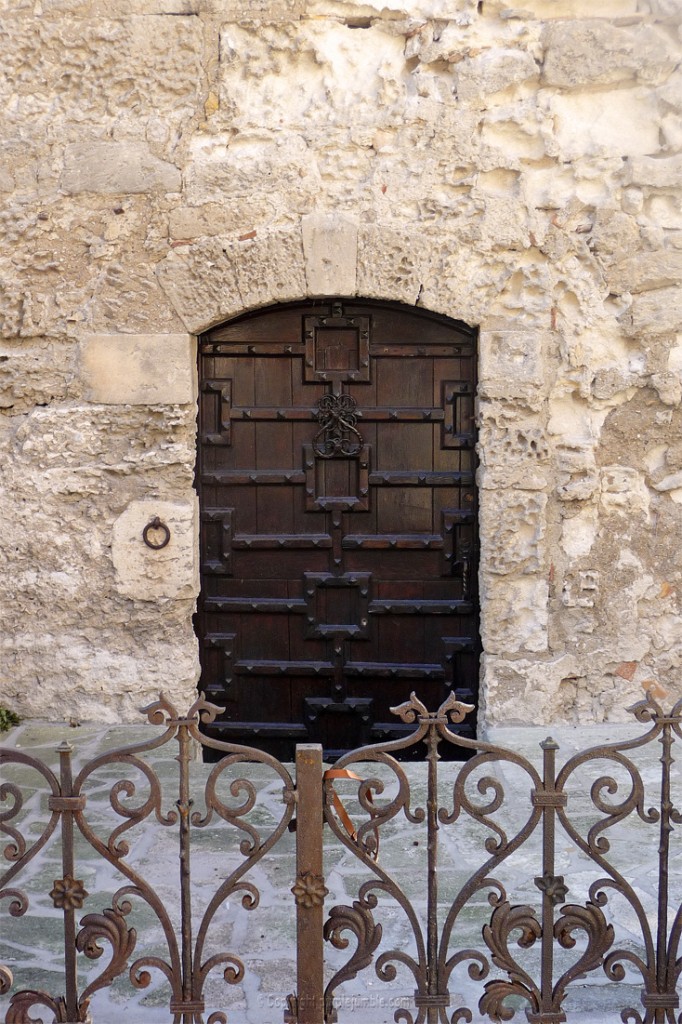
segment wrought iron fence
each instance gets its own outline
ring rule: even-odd
[[[295,772],[260,750],[211,740],[200,732],[200,720],[210,721],[217,709],[200,698],[183,716],[163,697],[144,711],[159,735],[96,756],[74,770],[70,744],[59,746],[59,770],[18,748],[1,749],[0,827],[7,838],[2,855],[10,865],[0,884],[0,896],[11,919],[23,918],[36,896],[17,886],[50,843],[59,851],[62,876],[50,881],[51,914],[62,913],[63,953],[59,992],[20,987],[9,966],[0,966],[0,991],[6,998],[6,1024],[31,1024],[36,1007],[61,1024],[89,1021],[92,997],[123,978],[136,991],[147,989],[154,973],[165,981],[173,1024],[203,1024],[209,975],[220,968],[225,993],[246,983],[248,973],[240,947],[221,948],[227,933],[220,915],[229,902],[239,901],[248,918],[260,903],[259,866],[295,837],[296,867],[282,884],[295,909],[296,951],[292,947],[284,1019],[291,1024],[332,1024],[347,1006],[343,987],[369,978],[394,990],[409,976],[414,990],[409,1004],[398,1007],[393,1018],[406,1024],[506,1021],[518,1014],[535,1024],[571,1021],[571,988],[601,978],[608,990],[608,1006],[624,1022],[678,1024],[682,908],[678,901],[682,850],[671,844],[682,815],[673,802],[673,745],[682,735],[682,700],[667,715],[651,695],[630,709],[643,728],[635,738],[593,746],[558,763],[558,744],[545,739],[538,767],[516,750],[456,736],[448,727],[473,710],[452,697],[432,713],[414,695],[394,712],[416,728],[407,738],[354,750],[325,772],[319,746],[299,746]],[[179,868],[177,880],[150,881],[136,864],[134,836],[157,833],[173,834]],[[225,842],[218,877],[202,903],[192,883],[202,862],[201,835],[217,825]],[[82,847],[121,879],[106,907],[86,889],[78,859]],[[344,856],[359,882],[351,901],[324,910],[330,875]],[[177,744],[173,799],[148,757],[171,743]],[[140,953],[136,918],[141,905],[154,925],[160,948]],[[525,899],[517,902],[508,869],[523,851],[526,860]],[[221,760],[197,773],[193,751],[200,744],[222,752]],[[464,763],[440,762],[439,749],[452,743],[471,756]],[[397,759],[401,752],[423,746],[423,773]],[[83,983],[83,962],[100,960],[108,946],[107,966]],[[637,760],[654,742],[661,745],[656,769]],[[207,1024],[227,1024],[227,1001],[209,1013]],[[633,847],[650,886],[622,868],[633,863]],[[639,1006],[627,1004],[637,984]],[[44,813],[27,812],[42,798]],[[384,926],[390,910],[394,940]]]

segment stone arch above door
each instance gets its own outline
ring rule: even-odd
[[[490,307],[498,285],[484,276],[485,259],[473,250],[464,250],[457,238],[445,232],[427,234],[410,226],[367,224],[343,213],[310,213],[291,226],[249,232],[237,237],[204,236],[177,244],[157,268],[158,279],[172,304],[190,332],[198,335],[213,326],[248,311],[276,303],[330,295],[356,295],[415,305],[477,325],[490,318]],[[478,273],[480,280],[478,287],[471,287]]]
[[[560,681],[577,670],[573,658],[550,652],[548,632],[551,573],[547,526],[555,468],[547,435],[548,399],[560,361],[560,334],[553,328],[549,285],[544,293],[533,267],[524,269],[520,255],[507,249],[491,253],[473,244],[464,246],[456,229],[406,224],[362,223],[350,214],[314,212],[286,226],[227,237],[203,236],[175,246],[155,270],[162,288],[189,332],[197,335],[246,312],[275,304],[337,294],[406,303],[478,326],[478,380],[481,636],[483,650],[480,707],[488,723],[518,719],[538,721],[552,720]],[[525,523],[523,535],[510,532],[507,508]]]

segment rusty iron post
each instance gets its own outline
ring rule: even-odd
[[[55,907],[64,912],[65,986],[64,1007],[67,1021],[79,1021],[83,1019],[78,994],[78,973],[76,953],[76,910],[81,909],[88,894],[81,879],[75,879],[74,828],[73,814],[85,807],[85,796],[73,796],[73,778],[71,758],[73,747],[64,740],[57,749],[60,760],[60,796],[52,795],[48,800],[48,808],[61,814],[61,827],[62,879],[55,879],[53,888],[50,894]],[[82,1010],[87,1013],[87,1006]]]
[[[293,1008],[297,1024],[324,1024],[324,976],[323,937],[324,898],[329,893],[324,884],[323,863],[323,793],[322,748],[320,744],[299,744],[296,750],[296,882],[292,889],[295,898],[297,927],[297,990]]]

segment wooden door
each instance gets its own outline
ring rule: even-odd
[[[475,332],[463,324],[405,306],[341,298],[280,306],[238,318],[201,338],[198,483],[201,509],[201,595],[197,621],[202,663],[201,689],[226,711],[207,731],[218,738],[258,745],[283,758],[292,758],[295,742],[321,742],[329,759],[362,743],[397,737],[407,729],[388,712],[413,692],[435,710],[452,688],[466,701],[476,700],[478,673],[478,634],[474,403],[475,389]],[[470,735],[473,719],[460,728]]]

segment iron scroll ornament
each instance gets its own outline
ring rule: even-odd
[[[363,439],[357,428],[356,401],[350,394],[344,393],[338,394],[326,393],[319,400],[317,418],[321,428],[313,439],[312,447],[317,456],[327,459],[335,457],[353,457],[359,455],[363,445]]]
[[[170,530],[166,524],[165,525],[157,515],[144,528],[142,534],[144,542],[146,545],[154,550],[160,550],[167,546],[170,540]],[[149,535],[152,530],[157,531],[161,531],[163,535],[162,539],[158,542],[151,539]]]

